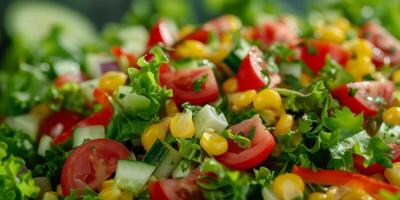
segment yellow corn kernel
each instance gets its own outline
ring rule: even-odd
[[[161,123],[154,123],[156,124],[152,124],[148,127],[145,130],[141,137],[141,142],[143,146],[146,151],[150,150],[150,149],[154,143],[157,139],[164,141],[168,130],[167,127],[162,126]]]
[[[345,18],[341,17],[339,17],[335,19],[334,24],[336,27],[340,28],[343,32],[347,32],[351,27],[351,25],[349,21]]]
[[[393,74],[392,76],[392,80],[395,84],[396,83],[400,82],[400,70],[396,70]]]
[[[341,200],[374,200],[374,198],[373,198],[365,192],[359,189],[353,189],[342,196]]]
[[[195,130],[194,124],[192,118],[192,112],[190,111],[183,113],[178,113],[171,119],[170,128],[171,133],[174,137],[179,138],[190,138],[194,136]]]
[[[255,90],[248,90],[244,92],[241,92],[236,102],[236,105],[239,107],[246,107],[250,105],[255,97],[257,93]]]
[[[174,100],[170,99],[168,101],[167,99],[166,106],[166,112],[168,116],[172,116],[179,112],[178,108]]]
[[[203,58],[207,56],[208,55],[208,51],[205,45],[205,44],[202,43],[198,41],[192,40],[187,40],[183,42],[176,47],[176,53],[179,57],[186,58]]]
[[[278,116],[282,116],[286,114],[286,110],[284,106],[282,105],[278,111]]]
[[[353,41],[352,47],[351,49],[357,57],[364,56],[371,57],[373,49],[371,43],[369,41],[362,39],[357,39]]]
[[[33,107],[32,108],[30,112],[30,114],[33,114],[43,120],[44,119],[48,117],[51,113],[51,109],[49,105],[44,103],[41,103]]]
[[[392,107],[384,111],[384,112],[382,117],[384,122],[388,124],[395,125],[400,125],[400,107]]]
[[[282,104],[282,100],[280,94],[274,90],[272,89],[264,89],[256,95],[253,101],[254,108],[258,110],[270,109],[273,110],[279,110]]]
[[[385,182],[386,182],[386,180],[384,176],[382,175],[384,174],[378,173],[371,175],[370,177],[375,179],[378,180]]]
[[[99,88],[106,91],[106,92],[111,93],[117,89],[120,86],[125,84],[127,79],[128,78],[126,74],[122,72],[111,71],[104,74],[100,77],[99,84]]]
[[[299,145],[302,141],[303,140],[303,136],[300,134],[295,134],[292,139],[292,141],[291,141],[294,146],[295,146]]]
[[[100,191],[99,195],[100,200],[119,200],[119,199],[122,195],[122,194],[121,190],[116,187],[109,187],[105,189]]]
[[[288,133],[291,129],[294,123],[293,117],[289,114],[285,114],[281,116],[281,117],[276,124],[275,127],[274,135],[276,136],[280,136]]]
[[[366,75],[370,75],[374,73],[375,71],[375,67],[373,63],[371,62],[371,58],[366,56],[360,56],[355,59],[351,59],[346,63],[345,70],[349,72],[357,81],[361,81]]]
[[[231,78],[230,78],[223,83],[222,88],[225,93],[232,93],[237,91],[238,89],[238,85],[237,78],[233,77]]]
[[[395,162],[397,163],[393,163],[393,167],[391,168],[386,168],[384,172],[384,175],[387,180],[392,184],[400,187],[400,162]]]
[[[291,173],[288,173],[277,176],[273,182],[272,187],[274,192],[280,200],[291,200],[297,197],[302,197],[304,192],[305,186],[303,181],[301,177],[295,174]]]
[[[307,200],[327,200],[327,195],[323,193],[319,192],[314,192],[310,194],[307,198]]]
[[[42,200],[58,200],[57,193],[52,191],[50,192],[45,192],[42,198]]]
[[[331,25],[326,25],[328,26],[325,26],[318,28],[316,32],[317,36],[318,37],[322,40],[323,40],[336,43],[340,43],[344,41],[345,37],[344,31],[339,28],[339,27]]]
[[[134,194],[131,192],[127,190],[123,190],[121,196],[119,200],[133,200],[134,198]]]
[[[203,149],[210,155],[217,156],[223,154],[227,151],[228,147],[228,143],[226,139],[220,135],[216,133],[210,133],[206,131],[206,132],[203,133],[200,139],[200,144]]]
[[[113,187],[114,185],[114,179],[108,179],[110,180],[106,180],[102,182],[99,188],[100,191],[110,187]]]
[[[58,186],[57,184],[56,191],[57,194],[62,196],[63,195],[61,185],[59,184]]]
[[[307,86],[312,82],[312,78],[306,73],[304,72],[302,73],[301,74],[299,80],[299,82],[302,84],[300,85]]]
[[[185,37],[191,33],[195,30],[195,27],[192,25],[186,25],[182,27],[179,32],[179,36],[180,38],[184,38]]]
[[[267,109],[259,111],[261,116],[267,120],[269,124],[275,124],[278,116],[278,113],[275,111]]]

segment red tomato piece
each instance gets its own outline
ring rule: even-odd
[[[237,134],[242,132],[246,137],[254,126],[255,130],[254,135],[251,141],[251,146],[245,150],[241,148],[231,140],[228,140],[228,151],[220,156],[216,156],[217,160],[222,163],[226,166],[232,169],[241,170],[245,170],[253,168],[260,164],[269,156],[273,149],[275,145],[275,141],[271,133],[266,129],[258,115],[246,120],[231,127],[232,132]]]
[[[365,159],[361,156],[357,155],[353,155],[354,166],[357,170],[363,174],[370,175],[378,173],[383,173],[385,169],[384,167],[377,163],[375,163],[367,167],[365,167],[364,168],[363,163]],[[391,147],[392,163],[400,162],[400,145],[396,144],[389,144],[390,148]]]
[[[128,60],[129,66],[133,67],[137,65],[136,63],[136,59],[135,55],[126,51],[120,47],[114,47],[112,48],[111,49],[111,53],[118,59],[124,58],[124,57]]]
[[[200,67],[195,69],[186,69],[175,71],[168,71],[160,74],[160,84],[165,86],[173,90],[173,98],[177,104],[181,104],[187,102],[197,105],[203,105],[207,103],[211,102],[217,99],[219,95],[217,82],[213,72],[210,67]],[[200,91],[196,92],[194,89],[195,82],[200,79],[206,75],[207,77],[206,81],[202,85]]]
[[[95,89],[94,94],[93,94],[96,99],[97,103],[98,101],[102,106],[102,110],[99,111],[92,114],[86,118],[80,121],[72,127],[65,131],[61,133],[58,137],[54,138],[53,143],[55,144],[59,144],[64,142],[72,135],[75,128],[88,126],[93,125],[100,125],[107,126],[111,120],[112,117],[114,112],[112,105],[109,100],[109,98],[108,94],[104,91],[99,89]]]
[[[88,78],[81,73],[71,72],[72,73],[67,73],[57,77],[54,82],[57,87],[60,87],[67,83],[73,82],[78,83],[79,83],[87,79]]]
[[[174,179],[158,180],[154,182],[149,184],[149,194],[151,200],[200,200],[204,199],[201,191],[196,183],[196,179],[191,177],[187,177],[182,179]]]
[[[74,189],[82,191],[86,187],[95,188],[108,178],[115,172],[117,165],[117,161],[121,159],[128,159],[130,155],[129,150],[122,144],[110,139],[94,139],[80,146],[71,153],[64,163],[61,175],[61,185],[63,196],[67,195]]]
[[[293,166],[292,172],[300,176],[305,182],[323,185],[337,185],[335,186],[345,185],[362,189],[366,192],[370,194],[378,194],[382,190],[386,190],[390,192],[396,192],[400,191],[399,188],[384,182],[359,174],[350,172],[334,170],[328,170],[322,169],[317,171],[313,171],[312,169],[305,168],[298,166]]]
[[[316,40],[311,40],[311,41],[301,44],[300,49],[300,56],[304,63],[309,67],[312,72],[317,73],[322,69],[325,64],[326,56],[329,55],[337,62],[342,65],[345,65],[350,57],[350,53],[346,51],[340,46],[336,44],[328,42]]]
[[[384,100],[388,103],[390,103],[392,98],[393,93],[395,88],[392,82],[388,81],[384,82],[372,81],[366,81],[362,82],[349,83],[337,88],[332,91],[332,95],[339,101],[342,106],[346,106],[350,108],[353,112],[357,114],[362,112],[366,116],[373,116],[377,114],[379,110],[382,105],[378,100]],[[356,91],[354,95],[352,96],[349,94],[351,89],[355,89]]]
[[[264,44],[267,47],[275,43],[284,43],[289,44],[289,46],[297,42],[297,37],[295,33],[295,31],[291,30],[287,23],[276,21],[268,20],[270,21],[265,21],[262,25],[254,28],[254,32],[253,39],[257,40],[261,40]]]
[[[175,42],[176,38],[175,37],[176,34],[171,29],[168,24],[168,22],[161,20],[159,20],[151,29],[149,35],[149,39],[147,45],[148,49],[152,48],[151,47],[160,43],[167,46],[172,46]]]
[[[80,114],[72,111],[66,110],[60,110],[62,111],[54,112],[47,118],[41,123],[41,132],[46,134],[50,136],[54,139],[58,137],[62,132],[71,128],[72,127],[82,119],[80,118],[82,118]]]
[[[362,28],[360,35],[364,38],[371,42],[376,48],[373,52],[373,56],[372,60],[377,67],[383,66],[384,64],[388,64],[394,66],[400,62],[400,41],[393,36],[380,25],[375,22],[367,22]]]
[[[268,67],[265,61],[264,61],[262,52],[258,48],[254,46],[250,50],[241,63],[238,70],[237,74],[238,84],[238,88],[240,91],[244,91],[248,90],[253,89],[257,90],[265,86],[270,83],[273,83],[269,86],[274,86],[280,83],[280,78],[276,77],[277,74],[274,75],[274,82],[273,82],[268,70]]]

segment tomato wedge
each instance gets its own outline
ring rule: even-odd
[[[279,74],[269,72],[268,67],[265,61],[264,61],[262,52],[258,48],[254,46],[250,50],[241,63],[238,70],[237,74],[238,84],[238,88],[240,91],[244,91],[252,89],[258,90],[267,85],[270,84],[269,87],[273,87],[280,83],[281,80]]]
[[[251,146],[245,150],[241,148],[231,140],[228,141],[228,151],[220,156],[216,156],[217,160],[222,163],[226,166],[232,169],[241,170],[245,170],[253,168],[260,164],[269,156],[273,149],[275,145],[275,141],[272,135],[266,128],[263,124],[259,116],[255,114],[255,116],[231,127],[230,128],[235,134],[242,133],[246,136],[248,136],[250,131],[255,128],[253,137],[251,141]]]
[[[82,191],[86,187],[95,188],[108,178],[115,172],[117,165],[117,161],[121,159],[128,159],[130,155],[129,150],[122,144],[110,139],[94,139],[76,148],[67,159],[64,164],[61,175],[61,185],[63,196],[67,195],[74,189]]]
[[[153,46],[161,43],[162,44],[166,46],[171,46],[175,43],[176,39],[175,36],[176,34],[171,29],[168,24],[169,22],[163,20],[159,20],[151,29],[149,34],[149,38],[147,44],[148,49],[149,49]]]
[[[69,129],[81,120],[81,118],[82,118],[80,114],[72,111],[66,110],[60,110],[62,111],[54,112],[47,118],[41,123],[41,132],[46,134],[52,137],[53,139],[58,137],[62,132]]]
[[[324,169],[316,171],[314,171],[311,169],[298,166],[293,166],[292,172],[300,176],[305,182],[323,185],[343,185],[360,188],[366,192],[370,194],[378,194],[382,190],[386,190],[390,192],[396,192],[400,191],[399,188],[384,182],[359,174],[350,172],[334,170],[328,170]]]
[[[164,72],[160,74],[160,84],[165,86],[173,90],[173,98],[177,104],[181,104],[187,102],[197,105],[203,105],[207,103],[211,102],[217,99],[219,95],[217,82],[214,73],[210,67],[200,67],[193,69],[186,69],[175,71],[171,71],[163,70]],[[199,91],[195,91],[195,82],[202,79],[204,77],[206,77],[204,82],[201,85]]]
[[[357,155],[353,155],[354,166],[357,170],[363,174],[370,175],[378,173],[383,173],[385,169],[386,168],[377,163],[375,163],[367,167],[365,167],[364,168],[363,163],[365,159],[361,156]],[[400,162],[400,145],[398,144],[389,144],[390,148],[391,146],[392,163]]]
[[[111,48],[111,53],[118,59],[126,58],[129,64],[129,66],[133,67],[136,66],[136,59],[135,55],[124,50],[123,48],[119,47],[115,47]]]
[[[57,77],[54,82],[57,87],[60,87],[67,83],[76,82],[74,83],[79,83],[87,79],[88,78],[81,73],[75,72],[70,72]]]
[[[380,25],[375,22],[367,22],[362,28],[360,35],[364,38],[371,42],[376,48],[373,52],[372,60],[377,67],[383,66],[384,64],[388,64],[394,66],[400,62],[400,41],[388,32]]]
[[[395,88],[392,82],[388,81],[383,82],[375,81],[366,81],[360,82],[349,83],[333,90],[332,93],[333,97],[337,98],[342,106],[346,106],[350,108],[353,112],[357,114],[363,112],[365,116],[373,116],[377,114],[381,106],[386,103],[390,103],[392,98],[392,94]],[[351,90],[355,90],[355,94],[351,94]]]
[[[203,200],[204,198],[202,192],[199,188],[196,183],[196,179],[190,176],[182,179],[174,179],[158,180],[154,182],[149,184],[149,191],[150,199],[153,200]]]
[[[312,72],[317,73],[322,69],[325,64],[326,56],[329,55],[337,62],[342,65],[345,65],[347,61],[350,57],[350,53],[346,51],[340,46],[336,44],[328,42],[316,40],[312,40],[305,43],[300,44],[300,54],[301,60],[303,60],[305,64],[309,67]]]
[[[287,23],[285,23],[281,21],[274,21],[270,20],[262,23],[262,25],[254,28],[254,32],[253,39],[262,41],[267,47],[275,43],[282,43],[289,44],[289,47],[297,41],[297,37],[294,31],[290,30],[290,28]]]
[[[194,40],[199,41],[203,43],[207,43],[209,38],[210,33],[216,33],[219,35],[226,32],[231,32],[237,30],[241,27],[241,23],[239,19],[236,17],[232,15],[225,15],[218,17],[209,21],[199,28],[182,39],[183,40]]]
[[[108,125],[113,115],[114,111],[108,95],[105,91],[99,89],[95,89],[93,94],[97,101],[102,105],[102,109],[99,111],[92,114],[86,118],[80,121],[72,127],[69,129],[63,132],[53,140],[54,145],[55,144],[59,144],[64,142],[72,135],[75,128],[88,126],[93,125],[101,125],[105,126]]]

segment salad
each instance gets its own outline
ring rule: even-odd
[[[400,198],[400,41],[376,21],[370,20],[357,27],[341,15],[324,16],[311,23],[289,15],[283,15],[265,18],[256,25],[245,25],[235,15],[222,15],[202,24],[178,26],[171,20],[160,18],[148,30],[140,25],[115,24],[106,29],[99,39],[88,26],[78,35],[66,34],[69,30],[56,25],[39,40],[18,37],[16,41],[30,41],[28,47],[14,46],[15,57],[4,58],[3,66],[17,58],[18,64],[0,70],[0,199],[127,200],[132,199],[169,200],[209,199],[320,200],[380,199],[396,200]],[[15,19],[16,29],[29,25],[20,17]],[[80,24],[66,22],[69,27],[79,28]],[[69,16],[73,14],[59,10],[56,14]],[[82,46],[82,38],[92,41]]]

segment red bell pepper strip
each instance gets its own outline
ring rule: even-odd
[[[344,185],[363,189],[366,192],[370,194],[379,194],[380,191],[385,190],[392,192],[400,192],[399,188],[384,182],[359,174],[350,172],[335,170],[329,170],[325,169],[314,171],[311,169],[298,166],[293,166],[292,172],[298,175],[306,182],[323,185]]]
[[[128,60],[129,66],[134,67],[136,66],[136,59],[135,55],[131,53],[126,51],[120,47],[115,47],[111,48],[111,53],[118,59],[125,57]]]
[[[73,127],[62,133],[56,138],[53,141],[54,144],[59,144],[64,142],[72,135],[74,130],[79,127],[82,127],[94,125],[102,125],[104,126],[108,125],[113,115],[114,111],[108,95],[105,91],[99,89],[95,89],[93,94],[97,102],[98,102],[102,105],[102,109],[99,111],[92,114],[86,118],[74,125]]]

